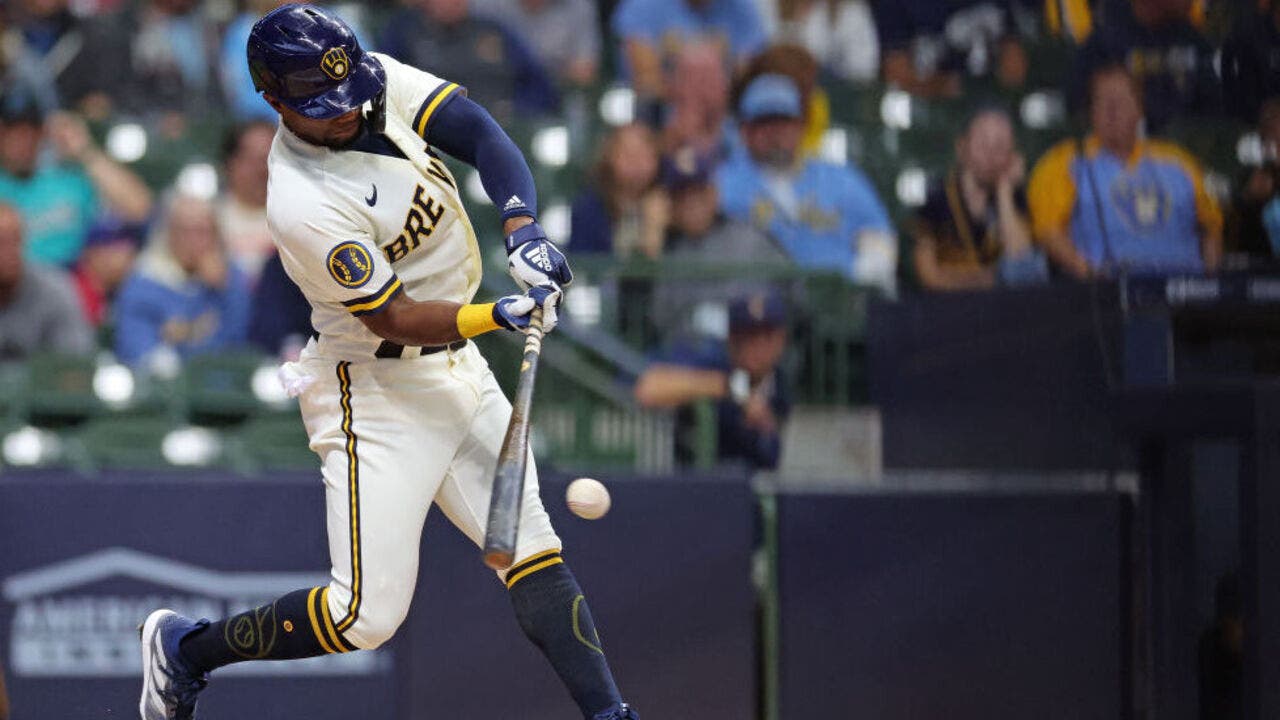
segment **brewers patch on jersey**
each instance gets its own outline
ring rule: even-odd
[[[320,337],[308,354],[338,359],[370,358],[382,342],[357,316],[376,311],[398,292],[405,291],[416,300],[447,300],[466,304],[473,298],[481,276],[481,261],[473,229],[462,207],[457,184],[443,160],[433,156],[423,141],[414,149],[415,159],[384,136],[364,130],[348,147],[338,150],[306,143],[281,124],[270,154],[268,220],[285,268],[313,306],[312,322]],[[375,53],[387,73],[386,110],[390,123],[398,115],[422,136],[434,112],[452,93],[465,92],[458,86]]]

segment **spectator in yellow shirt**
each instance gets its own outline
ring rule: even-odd
[[[1184,149],[1172,143],[1141,138],[1140,130],[1144,114],[1140,87],[1123,66],[1109,66],[1096,71],[1090,81],[1090,133],[1085,139],[1068,138],[1051,149],[1036,165],[1027,190],[1035,239],[1043,246],[1053,264],[1069,276],[1080,278],[1124,272],[1144,274],[1198,273],[1215,271],[1221,259],[1223,218],[1216,200],[1206,191],[1199,163]]]

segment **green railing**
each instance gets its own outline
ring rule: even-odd
[[[599,322],[601,329],[617,336],[638,351],[652,354],[661,347],[662,331],[653,323],[653,308],[665,300],[653,293],[658,280],[668,287],[685,282],[711,285],[745,280],[757,281],[777,289],[787,297],[791,307],[792,343],[788,359],[795,396],[798,402],[818,404],[845,404],[863,402],[867,398],[865,348],[868,303],[877,291],[852,284],[846,277],[833,273],[814,273],[791,266],[748,262],[698,263],[683,261],[638,261],[618,262],[613,259],[576,256],[573,261],[581,285],[599,289],[602,300]],[[573,298],[570,294],[569,313],[573,312]]]

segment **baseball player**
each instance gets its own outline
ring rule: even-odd
[[[532,176],[521,153],[485,110],[467,98],[464,88],[376,53],[364,52],[345,22],[318,6],[287,4],[258,20],[248,40],[248,62],[257,88],[282,118],[269,155],[268,221],[284,267],[312,304],[315,337],[281,375],[298,399],[312,449],[321,457],[333,578],[326,587],[302,588],[268,604],[228,619],[192,621],[166,609],[148,615],[141,632],[145,679],[139,708],[143,720],[192,718],[209,671],[238,661],[298,658],[376,648],[392,636],[406,615],[414,589],[421,532],[431,502],[478,545],[483,541],[491,482],[511,408],[470,337],[493,330],[526,328],[533,308],[542,306],[544,329],[554,328],[561,287],[573,279],[565,258],[538,226]],[[586,719],[635,720],[639,715],[621,701],[586,604],[539,498],[536,470],[530,460],[514,566],[502,575],[520,625],[556,670]],[[471,303],[481,277],[480,251],[453,176],[436,154],[437,149],[475,166],[502,219],[511,273],[526,292],[489,303]]]

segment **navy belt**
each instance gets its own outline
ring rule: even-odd
[[[402,358],[405,349],[404,345],[384,340],[376,350],[374,356],[380,359]],[[459,350],[467,345],[468,339],[463,339],[446,345],[432,346],[421,346],[418,356],[426,356],[446,350],[455,351]]]

